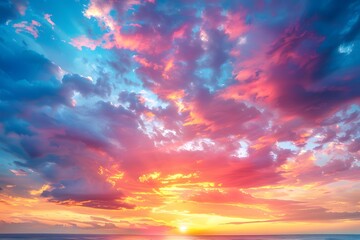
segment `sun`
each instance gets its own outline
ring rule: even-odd
[[[185,225],[180,225],[179,227],[179,231],[182,233],[186,233],[188,229],[189,228]]]

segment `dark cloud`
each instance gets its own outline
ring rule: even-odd
[[[54,189],[44,192],[43,196],[54,202],[63,203],[69,201],[77,201],[81,205],[89,207],[110,209],[133,208],[132,204],[120,201],[124,196],[121,192],[113,188],[105,179],[97,178],[98,183],[82,178],[90,174],[96,174],[100,165],[107,163],[98,156],[99,152],[112,152],[114,147],[106,134],[113,132],[105,123],[94,127],[92,114],[98,114],[99,118],[118,124],[117,120],[123,119],[122,126],[137,127],[125,117],[134,118],[133,114],[125,109],[113,107],[113,113],[107,113],[106,104],[97,103],[95,108],[82,108],[74,109],[73,104],[73,98],[78,91],[84,98],[96,96],[107,97],[111,90],[105,77],[99,77],[95,83],[89,79],[76,74],[65,74],[62,78],[62,70],[57,65],[38,53],[29,50],[25,50],[14,43],[6,42],[0,46],[3,53],[0,58],[0,72],[1,76],[0,91],[0,107],[3,111],[1,115],[2,124],[0,139],[2,143],[2,149],[18,158],[14,161],[14,165],[28,168],[38,173],[45,180],[54,185]],[[132,135],[131,131],[125,134],[123,141],[128,141],[125,136]],[[94,166],[90,168],[83,168],[90,163]],[[98,151],[96,155],[91,152]],[[74,176],[80,177],[79,181]]]
[[[59,203],[63,203],[65,204],[69,201],[73,201],[83,206],[96,208],[109,209],[117,209],[126,208],[130,209],[135,207],[134,205],[127,203],[122,202],[124,195],[123,193],[112,188],[111,184],[104,182],[98,182],[93,179],[89,180],[85,179],[75,179],[73,180],[64,180],[60,181],[60,185],[54,189],[50,191],[45,191],[41,194],[43,197],[50,198],[50,200]]]
[[[110,86],[109,86],[107,81],[106,78],[99,78],[94,85],[91,79],[83,77],[77,74],[67,74],[63,77],[62,81],[63,85],[63,91],[68,92],[75,91],[79,92],[85,97],[87,97],[91,95],[98,95],[104,97],[108,96],[111,90]]]
[[[21,4],[23,1],[25,4],[25,1],[11,0],[5,0],[1,2],[0,3],[0,24],[2,24],[6,23],[6,21],[14,19],[18,17],[19,16],[19,12],[16,4]]]
[[[278,97],[275,104],[285,111],[289,113],[311,118],[325,117],[341,107],[345,104],[359,98],[359,95],[355,89],[359,88],[359,83],[358,79],[359,73],[355,67],[355,63],[360,60],[355,53],[350,56],[343,54],[339,50],[343,44],[353,41],[359,38],[358,31],[352,30],[358,26],[358,12],[359,5],[358,1],[353,1],[348,4],[342,5],[336,1],[331,1],[326,4],[316,4],[312,2],[308,2],[304,15],[300,22],[286,29],[283,35],[277,40],[268,53],[274,58],[279,59],[284,62],[278,62],[271,66],[270,70],[274,85],[278,87]]]

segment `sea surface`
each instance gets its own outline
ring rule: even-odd
[[[261,235],[253,236],[248,235],[216,236],[138,236],[116,235],[96,235],[54,234],[0,234],[0,239],[3,240],[360,240],[360,235],[293,235]]]

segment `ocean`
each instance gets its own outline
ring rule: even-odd
[[[98,235],[66,234],[0,234],[0,239],[3,240],[360,240],[360,235],[342,235],[338,234],[334,235],[323,234],[319,235],[273,235],[242,235],[210,236],[139,236],[117,235]]]

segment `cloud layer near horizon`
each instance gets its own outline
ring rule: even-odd
[[[96,232],[137,234],[176,233],[181,226],[186,226],[191,233],[257,233],[255,228],[261,226],[265,233],[282,233],[285,225],[289,232],[356,232],[360,217],[360,132],[360,68],[360,1],[316,1],[210,1],[107,1],[103,0],[54,2],[13,0],[0,3],[0,232]],[[300,225],[310,222],[310,226]]]

